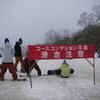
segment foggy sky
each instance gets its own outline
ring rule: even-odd
[[[81,14],[85,11],[86,12],[91,13],[92,9],[93,6],[96,5],[100,4],[100,0],[0,0],[0,46],[4,44],[4,38],[7,37],[9,38],[12,45],[16,44],[15,43],[20,37],[23,38],[24,43],[22,44],[25,45],[31,44],[33,45],[39,43],[43,43],[43,38],[46,32],[51,29],[58,30],[62,30],[67,28],[71,30],[72,31],[76,30],[80,27],[77,26],[77,21],[79,20],[80,14]]]

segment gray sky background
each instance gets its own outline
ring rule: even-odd
[[[39,43],[43,43],[43,38],[47,31],[51,29],[58,30],[69,29],[72,31],[77,30],[79,27],[76,25],[78,20],[79,20],[80,16],[84,11],[90,13],[91,13],[92,9],[93,6],[96,5],[100,4],[100,0],[0,0],[0,45],[1,47],[4,43],[5,36],[9,38],[12,45],[16,44],[15,43],[20,37],[23,38],[24,43],[22,44],[25,45],[31,44],[33,45]]]

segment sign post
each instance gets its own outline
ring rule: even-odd
[[[55,59],[74,59],[79,58],[77,59],[82,58],[86,58],[87,61],[93,66],[94,70],[94,85],[95,83],[95,68],[94,53],[94,45],[90,45],[84,44],[86,45],[29,45],[28,48],[28,59],[30,60],[37,59],[35,60],[40,60]],[[88,60],[87,58],[93,58],[93,64],[89,61]]]

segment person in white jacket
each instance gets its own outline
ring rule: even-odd
[[[4,42],[5,42],[3,49],[2,47],[2,52],[1,57],[2,55],[2,61],[1,74],[1,80],[3,81],[4,80],[4,76],[8,68],[9,70],[9,71],[12,75],[13,80],[17,80],[17,74],[13,63],[14,51],[10,44],[8,37],[7,39],[6,37]]]
[[[95,52],[94,57],[95,58],[99,58],[99,53]]]

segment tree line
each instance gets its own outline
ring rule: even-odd
[[[77,25],[81,27],[81,29],[80,29],[76,32],[70,33],[70,30],[69,29],[65,29],[62,31],[58,31],[57,33],[54,29],[50,29],[49,31],[47,31],[44,37],[45,41],[44,40],[44,44],[49,45],[63,45],[68,44],[66,45],[79,44],[94,44],[95,46],[95,48],[96,52],[100,53],[100,5],[95,5],[92,9],[92,13],[88,14],[87,12],[83,12],[80,16],[80,18],[77,23]]]

